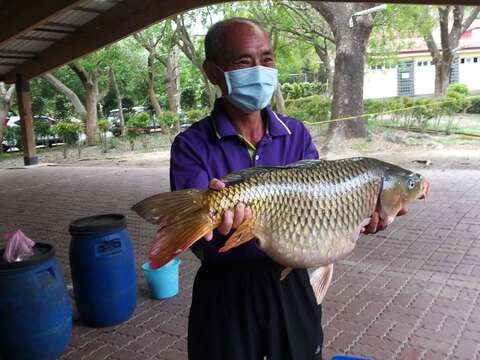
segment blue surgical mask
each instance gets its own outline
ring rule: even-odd
[[[270,101],[278,83],[278,73],[277,69],[263,66],[257,66],[224,72],[228,92],[226,97],[233,104],[246,113],[258,111],[266,107]]]

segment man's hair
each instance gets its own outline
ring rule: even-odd
[[[225,28],[234,23],[238,23],[247,24],[257,27],[263,31],[265,31],[260,23],[250,19],[238,17],[233,17],[235,18],[226,19],[218,22],[212,25],[208,31],[205,37],[205,57],[207,60],[216,61],[224,52],[224,36]]]

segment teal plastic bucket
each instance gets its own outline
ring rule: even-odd
[[[141,266],[148,283],[151,297],[155,299],[164,299],[172,297],[178,294],[179,290],[179,268],[181,261],[177,257],[159,269],[151,269],[148,261]]]

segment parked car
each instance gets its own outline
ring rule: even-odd
[[[49,127],[56,123],[56,120],[48,116],[42,115],[33,116],[34,125],[36,132],[36,145],[39,146],[51,147],[56,144],[63,142],[59,137],[51,135],[48,132]],[[6,122],[5,133],[7,134],[2,141],[2,151],[7,152],[14,151],[18,151],[21,146],[20,141],[21,141],[20,134],[21,121],[19,116],[12,115],[12,116],[7,117]]]

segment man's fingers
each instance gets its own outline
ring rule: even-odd
[[[232,229],[236,229],[244,220],[245,216],[245,205],[242,203],[238,203],[235,208],[232,226]]]
[[[406,214],[407,212],[408,214],[408,209],[406,208],[401,208],[398,213],[397,216],[401,216]]]
[[[225,188],[225,182],[224,184],[221,180],[214,178],[209,182],[209,188],[212,189],[220,191],[221,190]]]
[[[377,227],[379,222],[379,214],[376,212],[375,211],[373,215],[372,215],[370,223],[365,227],[365,231],[364,232],[365,234],[374,233],[377,231]]]
[[[252,217],[252,212],[250,208],[249,207],[245,207],[245,219],[248,219]]]
[[[223,235],[227,235],[230,231],[232,227],[233,223],[233,214],[231,210],[224,211],[222,223],[220,225],[217,229],[219,233]]]
[[[204,238],[207,241],[211,241],[213,238],[213,231],[211,231],[205,235]]]

